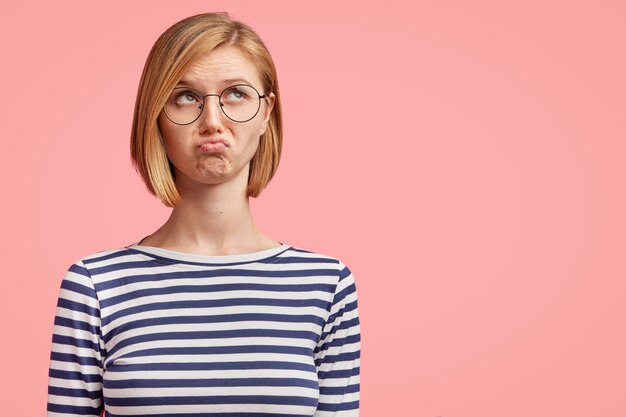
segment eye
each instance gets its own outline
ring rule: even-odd
[[[235,103],[245,101],[250,98],[250,94],[247,90],[245,86],[235,86],[229,88],[225,90],[222,96],[222,101],[230,103]]]
[[[176,91],[174,98],[174,102],[178,105],[190,105],[198,103],[201,101],[195,93],[190,90]]]

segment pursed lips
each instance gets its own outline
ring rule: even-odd
[[[198,146],[198,149],[202,152],[212,154],[221,152],[225,150],[229,145],[225,139],[221,138],[210,138],[208,139],[202,140]]]
[[[225,139],[221,138],[210,138],[206,139],[203,139],[198,145],[198,147],[201,147],[202,145],[209,144],[214,144],[221,143],[228,147],[229,145],[227,141]]]

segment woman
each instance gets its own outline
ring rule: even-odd
[[[350,270],[338,259],[277,242],[255,228],[247,199],[258,196],[277,170],[282,142],[280,99],[275,67],[268,51],[256,33],[245,24],[230,19],[227,14],[207,13],[183,19],[164,32],[150,51],[139,86],[131,138],[131,157],[149,191],[174,210],[165,224],[155,232],[136,243],[82,257],[71,266],[63,279],[55,320],[49,382],[48,416],[357,416],[359,411],[360,332],[355,283]]]

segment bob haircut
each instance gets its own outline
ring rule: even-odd
[[[250,163],[247,190],[247,197],[257,197],[267,185],[278,168],[282,146],[282,127],[280,97],[275,65],[267,48],[260,38],[248,25],[230,18],[227,12],[200,14],[183,19],[166,30],[157,40],[150,51],[143,70],[137,94],[132,125],[130,150],[132,163],[151,193],[157,197],[168,207],[175,207],[182,199],[175,185],[174,167],[167,156],[157,120],[169,95],[187,70],[196,61],[220,46],[232,46],[238,48],[257,69],[265,94],[275,93],[275,101],[265,133],[260,136],[258,148]]]

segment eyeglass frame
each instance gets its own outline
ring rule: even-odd
[[[179,125],[187,125],[191,124],[195,122],[199,119],[203,112],[206,106],[205,102],[205,98],[211,96],[217,96],[220,109],[223,115],[227,117],[230,120],[237,123],[245,123],[255,118],[259,112],[261,103],[261,99],[267,99],[267,94],[261,95],[255,87],[251,85],[247,84],[236,84],[227,87],[219,94],[209,94],[202,96],[202,106],[201,110],[196,118],[190,122],[186,123],[179,123],[172,120],[167,113],[165,109],[165,104],[163,107],[163,111],[167,118],[173,123]],[[221,99],[222,94],[229,89],[238,86],[244,86],[252,88],[257,94],[259,98],[258,103],[258,107],[254,115],[250,118],[244,121],[235,120],[229,117],[226,113],[223,108],[224,104]],[[172,91],[168,97],[168,101],[175,89],[187,89],[200,94],[198,91],[190,87],[180,86],[182,87],[175,87]]]

